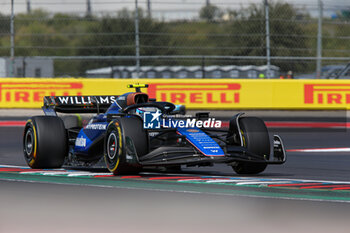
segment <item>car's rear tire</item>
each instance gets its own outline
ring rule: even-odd
[[[260,118],[252,117],[243,117],[239,119],[243,142],[243,146],[247,148],[249,152],[250,151],[256,154],[261,156],[261,159],[269,159],[270,151],[270,143],[268,131],[264,123]],[[241,174],[257,174],[263,172],[266,168],[268,164],[261,163],[237,162],[232,168],[236,173]]]
[[[142,120],[137,117],[131,117],[129,118],[123,117],[113,120],[108,126],[105,138],[104,147],[104,156],[107,168],[111,172],[116,175],[122,174],[135,173],[140,172],[140,166],[134,162],[132,164],[128,162],[126,157],[128,152],[127,140],[131,140],[135,148],[137,156],[140,157],[148,153],[148,137],[147,132],[143,129],[143,125]]]
[[[64,159],[68,152],[68,143],[66,130],[63,122],[60,118],[52,116],[35,116],[28,120],[25,126],[23,138],[23,146],[24,156],[27,163],[31,168],[59,168],[64,164]]]

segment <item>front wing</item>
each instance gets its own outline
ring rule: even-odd
[[[286,155],[283,143],[281,139],[278,135],[274,135],[273,147],[273,151],[270,156],[271,160],[262,159],[260,156],[249,151],[245,148],[240,146],[232,146],[228,147],[224,155],[225,156],[204,156],[198,153],[192,148],[180,148],[171,150],[171,148],[165,148],[154,153],[151,153],[141,159],[135,158],[136,154],[134,152],[134,161],[137,160],[140,165],[145,166],[159,166],[182,165],[198,165],[210,163],[222,163],[245,162],[257,163],[272,164],[281,164],[285,163],[286,159]]]

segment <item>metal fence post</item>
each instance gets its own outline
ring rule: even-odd
[[[14,46],[15,46],[14,43],[14,0],[11,0],[11,13],[10,28],[11,40],[10,58],[11,62],[10,69],[10,76],[13,77],[14,77],[14,55],[15,57]]]
[[[265,12],[265,23],[266,29],[265,27],[266,33],[266,57],[267,67],[266,78],[272,78],[270,77],[271,71],[271,65],[270,48],[270,35],[269,18],[269,7],[268,0],[264,0]]]
[[[323,4],[321,0],[318,0],[318,7],[319,11],[318,24],[317,43],[317,53],[316,72],[316,77],[319,78],[321,77],[321,69],[322,63],[321,65],[322,53],[322,27],[323,9]]]
[[[151,8],[151,0],[147,0],[147,14],[150,19],[152,17]]]
[[[135,40],[136,64],[136,78],[139,78],[140,72],[140,59],[139,42],[139,22],[138,5],[138,0],[135,0]]]
[[[86,14],[87,16],[91,16],[92,15],[91,0],[87,0],[87,13]]]
[[[27,14],[30,14],[31,12],[31,4],[30,0],[27,0]]]

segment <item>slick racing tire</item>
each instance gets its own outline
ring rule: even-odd
[[[68,153],[68,144],[67,135],[63,121],[60,118],[52,116],[35,116],[28,120],[25,126],[23,138],[23,150],[25,159],[28,165],[32,168],[59,168],[63,165],[65,157]]]
[[[137,117],[131,117],[129,118],[123,117],[113,120],[108,126],[105,138],[104,147],[104,156],[107,168],[111,172],[115,175],[133,173],[137,173],[140,169],[138,162],[135,158],[131,159],[127,159],[127,154],[130,158],[130,153],[132,153],[130,147],[135,149],[134,153],[136,153],[137,157],[141,157],[148,153],[148,139],[147,132],[143,128],[143,123],[141,119]]]
[[[239,119],[243,142],[243,146],[247,148],[248,151],[252,152],[257,155],[261,156],[261,159],[269,160],[270,150],[270,143],[268,131],[264,123],[260,118],[252,117],[243,117]],[[241,162],[237,162],[235,166],[231,166],[235,172],[239,174],[257,174],[263,172],[266,168],[268,164],[261,163]]]

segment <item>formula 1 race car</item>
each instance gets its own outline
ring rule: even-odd
[[[45,96],[43,110],[46,116],[36,116],[29,119],[25,126],[23,140],[24,157],[31,168],[58,168],[63,167],[85,168],[107,167],[109,171],[115,174],[136,173],[144,168],[181,169],[181,165],[192,166],[210,166],[216,163],[224,163],[230,166],[239,174],[256,174],[264,171],[268,164],[281,164],[285,162],[286,158],[284,147],[281,138],[275,134],[271,143],[267,129],[263,121],[255,117],[245,117],[240,113],[232,117],[224,129],[222,122],[209,117],[209,112],[200,112],[193,116],[178,114],[185,109],[168,102],[160,102],[150,98],[147,94],[141,92],[141,88],[145,88],[149,85],[127,85],[137,90],[118,96]],[[56,113],[69,113],[74,114],[87,113],[94,114],[86,125],[82,126],[81,115],[60,116]]]

